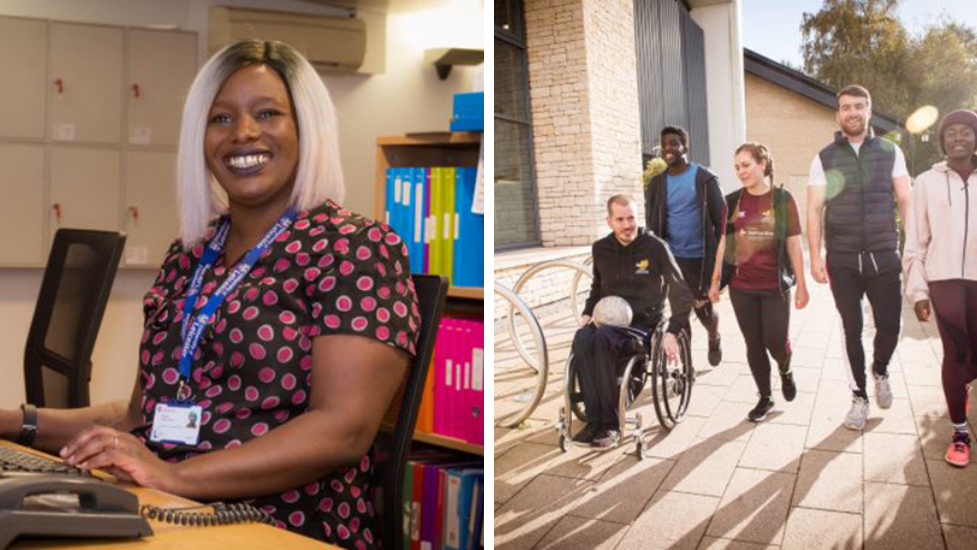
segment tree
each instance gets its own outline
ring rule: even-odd
[[[894,14],[900,0],[825,0],[821,10],[814,14],[804,13],[802,24],[804,65],[806,73],[831,86],[839,88],[856,83],[865,86],[872,93],[874,110],[889,114],[903,121],[920,106],[929,105],[937,107],[941,116],[955,109],[977,107],[977,32],[946,18],[939,24],[928,27],[921,36],[911,37]],[[934,128],[928,143],[911,137],[915,144],[907,159],[914,168],[913,175],[927,169],[942,156]]]
[[[909,35],[894,14],[899,0],[826,0],[822,8],[817,14],[804,13],[802,22],[803,50],[805,72],[826,83],[838,88],[851,84],[860,84],[871,90],[874,104],[888,110],[904,110],[909,102],[907,90],[902,84],[910,52]]]

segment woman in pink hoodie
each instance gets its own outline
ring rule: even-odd
[[[977,378],[977,112],[959,109],[947,115],[940,124],[939,133],[941,147],[947,159],[917,177],[914,184],[912,204],[906,229],[906,243],[903,262],[906,273],[906,293],[914,303],[915,314],[920,321],[928,321],[932,311],[935,315],[944,349],[942,380],[953,429],[952,441],[946,454],[947,463],[960,467],[968,465],[971,440],[967,428],[968,384]]]

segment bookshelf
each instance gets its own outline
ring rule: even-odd
[[[392,167],[447,166],[453,167],[474,166],[478,163],[483,134],[479,132],[432,132],[407,134],[400,136],[382,136],[377,138],[377,166],[374,211],[375,218],[382,221],[385,217],[386,191],[386,171]],[[482,320],[484,308],[484,287],[461,287],[451,286],[448,292],[448,298],[445,312],[454,316]],[[431,433],[415,432],[414,441],[484,457],[484,450],[482,446],[471,444],[465,441]]]

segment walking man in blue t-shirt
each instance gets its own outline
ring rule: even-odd
[[[654,177],[645,190],[646,208],[646,228],[666,241],[695,299],[694,312],[708,332],[709,338],[708,360],[712,366],[718,366],[722,357],[718,327],[719,321],[717,313],[708,298],[708,290],[713,279],[718,280],[721,273],[721,259],[717,259],[718,245],[724,233],[726,206],[724,196],[716,175],[707,169],[689,160],[688,151],[688,133],[678,126],[667,126],[661,130],[661,145],[662,155],[668,167],[666,171]]]

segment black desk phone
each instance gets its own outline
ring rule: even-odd
[[[152,535],[148,522],[139,515],[139,503],[135,495],[121,488],[92,477],[36,474],[6,475],[0,473],[0,550],[4,549],[18,537],[23,536],[102,538],[133,538]]]

